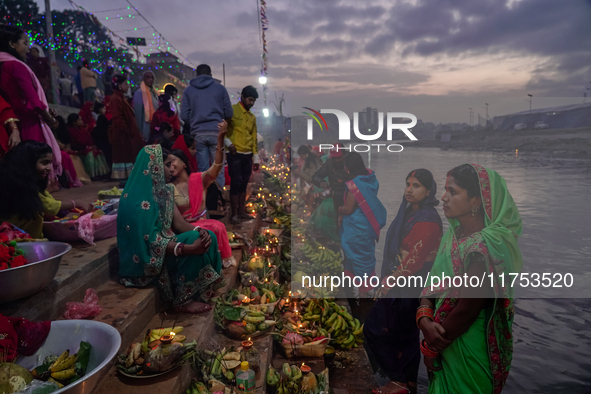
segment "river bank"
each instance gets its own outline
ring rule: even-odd
[[[536,130],[510,131],[454,131],[439,134],[437,140],[420,140],[411,144],[405,144],[405,148],[410,147],[438,147],[443,149],[489,151],[503,151],[508,152],[517,150],[521,152],[562,153],[585,156],[591,155],[591,127],[574,129]]]

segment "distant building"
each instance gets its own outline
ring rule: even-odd
[[[526,129],[533,129],[536,122],[542,122],[548,125],[548,128],[553,129],[574,128],[591,126],[591,102],[584,104],[577,104],[538,109],[534,109],[506,115],[494,117],[492,122],[494,130],[513,130],[516,124],[526,124]]]

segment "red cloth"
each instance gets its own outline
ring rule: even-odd
[[[51,328],[51,321],[36,322],[32,322],[24,318],[10,317],[9,320],[13,327],[18,339],[18,344],[17,348],[18,354],[25,356],[32,356],[43,344],[48,335]]]
[[[112,122],[109,128],[109,141],[113,147],[112,160],[113,163],[134,163],[138,153],[143,148],[144,144],[143,138],[137,126],[135,115],[133,109],[126,99],[121,91],[115,91],[110,100],[110,107],[112,115]]]
[[[2,359],[2,362],[12,362],[18,355],[17,351],[18,343],[18,336],[13,327],[10,321],[6,316],[0,315],[0,359]]]
[[[83,147],[87,147],[95,145],[91,135],[89,129],[85,126],[82,127],[74,126],[69,127],[70,137],[70,141],[73,148],[80,151]]]
[[[0,242],[6,243],[11,241],[15,239],[31,239],[30,235],[22,231],[12,224],[7,222],[0,223]]]
[[[182,151],[186,156],[189,162],[190,169],[191,173],[194,173],[198,171],[198,167],[197,165],[196,158],[192,155],[191,154],[187,146],[183,136],[179,136],[181,137],[177,138],[173,146],[172,145],[172,149],[178,149]]]
[[[179,118],[177,113],[174,113],[170,116],[167,110],[161,107],[154,114],[150,123],[151,136],[154,136],[158,134],[158,131],[154,129],[160,126],[161,123],[165,122],[169,123],[172,127],[174,132],[174,138],[179,138],[180,134],[181,127]]]
[[[421,269],[426,261],[434,261],[435,256],[438,251],[441,239],[441,230],[438,224],[433,222],[417,222],[412,228],[411,232],[403,239],[399,249],[409,252],[396,270],[407,276],[413,275]],[[428,259],[432,253],[432,258]]]
[[[8,152],[8,144],[9,136],[12,131],[10,128],[6,128],[5,122],[9,119],[16,119],[16,116],[9,103],[0,95],[0,157],[1,157]]]
[[[279,141],[275,144],[273,152],[275,155],[279,155],[283,152],[282,151],[284,144],[282,141]]]
[[[205,214],[200,210],[203,198],[204,190],[203,181],[201,172],[191,174],[188,182],[189,190],[189,198],[191,205],[191,207],[183,216],[190,219],[200,217],[197,221],[192,223],[196,226],[199,226],[205,229],[213,232],[216,236],[221,256],[224,259],[228,258],[232,256],[232,251],[229,242],[225,225],[218,220],[210,219],[205,219]]]
[[[94,106],[94,102],[86,102],[83,106],[81,110],[79,111],[79,115],[82,119],[85,125],[87,126],[88,130],[92,130],[95,126],[96,122],[92,114],[93,112],[92,113]]]

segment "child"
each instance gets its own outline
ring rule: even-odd
[[[11,150],[0,163],[0,178],[3,179],[4,184],[0,191],[0,221],[6,221],[18,227],[36,239],[43,238],[43,215],[54,216],[61,210],[69,210],[77,207],[82,209],[82,204],[77,204],[74,200],[63,202],[56,200],[46,191],[53,158],[53,149],[45,143],[27,139]]]

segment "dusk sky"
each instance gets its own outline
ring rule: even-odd
[[[443,95],[448,105],[423,105],[425,113],[416,115],[428,121],[468,121],[468,105],[484,116],[484,103],[497,99],[496,106],[491,103],[489,116],[527,110],[527,93],[534,95],[534,107],[583,102],[583,95],[591,85],[591,0],[524,0],[396,1],[270,0],[266,3],[269,27],[267,34],[269,65],[269,101],[274,98],[274,92],[285,94],[289,104],[296,98],[305,97],[310,106],[340,108],[348,112],[372,105],[384,111],[413,110],[409,108],[392,108],[388,100],[402,96],[414,96],[413,102],[440,103]],[[140,12],[194,65],[206,63],[212,66],[214,77],[221,78],[223,62],[226,66],[226,82],[231,94],[249,84],[259,87],[261,48],[256,0],[197,1],[175,0],[131,0]],[[99,12],[129,5],[122,0],[76,0],[77,4],[96,14],[100,21],[123,36],[152,37],[152,31],[141,18],[113,18],[123,11]],[[54,9],[72,8],[68,0],[51,0]],[[563,99],[545,100],[541,97],[559,97]],[[499,102],[500,97],[512,98]],[[256,107],[263,107],[260,99]]]

